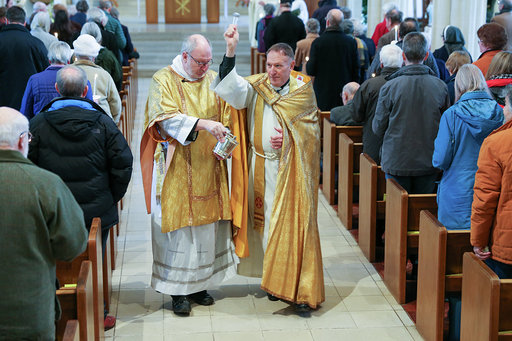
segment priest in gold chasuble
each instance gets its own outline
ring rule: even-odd
[[[320,151],[318,113],[312,84],[304,75],[292,74],[294,56],[293,51],[287,44],[276,44],[267,51],[267,73],[254,75],[244,79],[235,72],[235,51],[238,40],[238,33],[235,26],[230,25],[224,35],[227,45],[226,55],[220,67],[219,76],[212,85],[216,93],[236,109],[247,108],[247,115],[249,179],[249,215],[247,231],[247,257],[241,258],[238,269],[240,274],[250,276],[262,276],[262,288],[268,293],[271,300],[279,298],[294,303],[296,311],[303,312],[314,309],[325,300],[322,260],[317,220],[319,165]]]
[[[231,120],[230,107],[209,88],[217,74],[209,69],[212,56],[210,43],[202,35],[192,35],[184,41],[181,54],[175,57],[171,65],[156,72],[151,81],[145,114],[144,132],[141,144],[141,162],[147,210],[151,213],[153,258],[152,287],[159,292],[172,295],[174,312],[183,315],[190,314],[190,300],[203,305],[213,304],[213,299],[205,290],[235,275],[238,258],[235,254],[231,234],[231,223],[232,215],[230,207],[226,161],[219,159],[212,153],[217,141],[223,141]]]

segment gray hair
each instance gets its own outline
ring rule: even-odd
[[[74,66],[70,65],[62,68],[57,73],[56,81],[59,92],[62,96],[79,97],[82,95],[87,84],[87,76],[85,72],[81,68]]]
[[[38,27],[45,31],[45,32],[49,32],[51,24],[50,15],[46,12],[38,12],[34,17],[31,24],[33,29]]]
[[[40,1],[38,1],[34,3],[33,8],[33,12],[40,12],[42,11],[47,12],[47,5],[44,3]]]
[[[319,33],[320,29],[320,25],[319,21],[315,18],[310,18],[306,23],[306,28],[307,32],[312,33]]]
[[[350,18],[352,19],[348,19],[353,23],[354,29],[354,35],[357,36],[365,35],[367,31],[367,25],[366,25],[359,20],[358,20],[354,18]]]
[[[102,38],[101,30],[100,29],[96,23],[92,22],[87,22],[89,23],[85,23],[81,30],[80,35],[84,34],[88,34],[94,37],[99,44],[101,44]]]
[[[270,15],[274,13],[275,11],[275,6],[273,4],[267,3],[269,4],[265,4],[263,8],[265,13],[265,15]]]
[[[107,23],[108,19],[104,12],[101,9],[97,8],[91,8],[87,13],[87,21],[91,22],[92,21],[97,23],[105,27],[106,23]]]
[[[28,119],[16,110],[11,108],[5,107],[0,107],[0,148],[6,148],[18,149],[18,142],[21,134],[29,130],[29,124]]]
[[[112,8],[112,2],[110,1],[101,0],[99,1],[99,5],[98,7],[103,10],[106,10]]]
[[[358,83],[354,82],[350,82],[346,84],[345,84],[342,90],[342,92],[346,94],[350,97],[353,97],[359,88],[360,86]]]
[[[67,43],[62,41],[57,41],[52,43],[49,47],[48,52],[48,58],[51,64],[68,64],[71,58],[72,54],[71,49]]]
[[[412,32],[407,34],[404,38],[403,43],[403,51],[408,61],[412,63],[421,63],[424,59],[428,51],[426,38],[419,32]]]
[[[353,36],[354,32],[354,26],[352,21],[348,20],[343,20],[343,21],[340,26],[343,33],[348,35]]]
[[[485,91],[490,94],[486,81],[480,69],[476,66],[472,64],[464,64],[459,70],[455,78],[455,101],[457,101],[463,94],[467,92],[478,91]]]
[[[508,84],[505,88],[505,97],[508,98],[508,101],[511,106],[512,104],[512,84]]]
[[[382,14],[385,15],[389,12],[393,10],[397,10],[399,9],[397,5],[394,3],[388,3],[382,6]]]
[[[118,9],[114,7],[112,7],[110,11],[110,15],[116,19],[119,20],[119,14],[120,14]]]
[[[400,68],[403,64],[403,57],[401,48],[393,44],[389,44],[381,48],[380,55],[380,61],[384,67],[389,67]]]
[[[181,53],[192,53],[197,47],[200,37],[204,38],[208,43],[210,47],[211,50],[212,48],[211,42],[204,36],[197,34],[196,34],[186,37],[182,44],[181,51]]]
[[[326,21],[329,21],[331,27],[341,27],[341,23],[343,22],[343,12],[342,12],[338,9],[330,9],[326,16]]]

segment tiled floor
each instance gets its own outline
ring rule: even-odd
[[[125,199],[125,206],[122,212],[121,234],[118,243],[117,267],[113,274],[114,287],[111,313],[117,317],[117,326],[106,333],[107,340],[240,340],[248,341],[257,340],[358,340],[417,340],[421,339],[409,317],[389,293],[375,269],[364,257],[352,236],[341,224],[334,211],[319,193],[318,217],[322,246],[326,292],[326,302],[308,318],[298,317],[287,304],[280,302],[270,302],[259,286],[260,280],[239,276],[209,291],[217,301],[210,307],[194,306],[190,317],[176,317],[170,309],[171,297],[155,292],[150,286],[151,260],[150,216],[146,214],[140,173],[138,143],[140,136],[143,115],[142,111],[146,98],[149,79],[140,79],[139,84],[139,93],[134,142],[132,150],[136,158],[133,177]]]

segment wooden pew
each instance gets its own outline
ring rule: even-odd
[[[88,340],[95,340],[95,314],[93,286],[93,270],[91,261],[82,261],[76,284],[76,286],[70,287],[63,287],[55,291],[60,303],[62,313],[61,318],[56,324],[56,332],[57,340],[64,340],[67,328],[67,322],[70,320],[79,320],[79,332],[81,341]]]
[[[345,228],[349,230],[353,228],[353,193],[358,191],[359,185],[360,155],[363,149],[363,143],[356,143],[343,132],[339,137],[338,170],[338,215]]]
[[[420,211],[420,226],[418,272],[417,295],[416,326],[419,333],[427,340],[443,340],[443,323],[445,308],[445,294],[449,292],[460,294],[462,286],[462,262],[464,253],[473,251],[470,242],[470,230],[447,230],[430,211]]]
[[[436,194],[409,194],[393,179],[387,179],[386,192],[385,240],[384,259],[384,281],[387,287],[400,305],[406,302],[406,263],[408,258],[412,255],[417,255],[418,250],[419,232],[419,216],[421,210],[429,210],[437,214]]]
[[[256,74],[263,73],[266,71],[266,55],[265,53],[257,52],[256,54],[257,62],[256,67],[256,71],[255,69]]]
[[[94,294],[94,317],[95,339],[104,338],[104,305],[103,282],[102,250],[101,227],[101,220],[98,218],[94,218],[90,229],[88,242],[86,251],[76,258],[71,262],[64,262],[58,261],[56,267],[57,277],[61,286],[68,284],[76,284],[78,279],[80,268],[83,261],[90,260],[92,264],[93,294]]]
[[[369,155],[362,153],[360,157],[359,196],[359,216],[358,239],[359,246],[366,257],[370,262],[376,261],[376,240],[381,237],[377,235],[377,221],[385,218],[385,205],[384,197],[386,189],[386,185],[385,174]]]
[[[79,324],[78,320],[68,320],[66,324],[66,326],[62,340],[65,341],[80,341],[80,337]]]
[[[464,254],[463,266],[461,320],[461,340],[469,341],[478,340],[512,340],[512,279],[499,279],[497,275],[471,252]]]
[[[323,135],[324,131],[323,129],[324,119],[326,118],[328,122],[330,118],[330,111],[319,111],[319,116],[320,134],[320,150],[322,153],[323,149]]]
[[[111,227],[109,231],[109,235],[106,243],[104,256],[104,260],[102,263],[102,269],[103,275],[102,279],[103,291],[103,299],[105,303],[105,309],[110,312],[110,299],[112,295],[112,261],[111,257],[112,257],[111,247],[112,243],[111,244],[110,240],[113,234],[113,227]]]
[[[329,121],[330,120],[324,117],[323,128],[323,148],[322,191],[329,204],[334,204],[335,188],[335,172],[337,167],[339,142],[338,138],[341,133],[345,133],[352,140],[357,143],[362,142],[362,126],[337,126]]]
[[[250,55],[251,75],[257,74],[256,73],[256,69],[257,59],[256,55],[257,51],[257,48],[253,47],[250,47]]]

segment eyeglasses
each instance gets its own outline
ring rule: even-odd
[[[28,138],[28,143],[30,143],[32,139],[33,136],[32,135],[30,132],[31,131],[26,131],[22,132],[19,136],[21,138],[26,134]]]
[[[207,62],[200,62],[195,59],[191,54],[187,52],[187,55],[191,57],[197,65],[201,67],[206,66],[211,66],[213,63],[213,58],[211,59]]]

